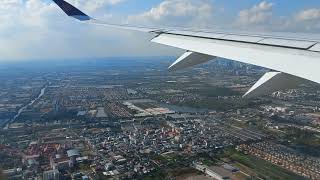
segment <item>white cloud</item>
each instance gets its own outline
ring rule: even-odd
[[[241,26],[256,25],[260,25],[267,22],[268,21],[272,18],[272,9],[274,5],[273,3],[270,3],[266,1],[262,1],[262,2],[256,5],[255,5],[249,9],[247,9],[240,11],[238,15],[237,24]]]
[[[175,26],[179,25],[197,27],[201,26],[205,24],[208,25],[210,20],[212,19],[214,13],[214,9],[213,5],[210,1],[206,0],[165,0],[155,7],[151,8],[149,11],[133,16],[129,16],[128,21],[131,23],[142,23],[150,25],[175,25]]]
[[[96,26],[89,26],[78,22],[66,16],[52,1],[36,0],[0,0],[0,60],[21,59],[44,59],[90,57],[100,57],[126,55],[147,55],[153,53],[162,54],[154,50],[159,48],[147,49],[151,45],[147,42],[151,37],[138,35],[131,32],[122,31]],[[114,5],[124,0],[91,0],[89,1],[79,0],[68,1],[73,4],[85,2],[81,7],[87,12],[87,10],[102,11],[103,8]],[[113,15],[107,14],[102,14],[98,17],[110,18]],[[141,43],[141,39],[143,39],[146,43]],[[136,46],[139,42],[140,46]]]
[[[313,9],[307,9],[302,11],[297,14],[296,19],[296,20],[301,21],[309,21],[320,20],[320,9],[315,9],[315,8]]]
[[[22,4],[22,1],[20,0],[2,0],[0,3],[0,9],[3,10],[11,9],[15,7],[17,8],[18,7]]]
[[[320,9],[312,8],[313,9],[308,9],[302,10],[296,14],[294,18],[291,21],[290,26],[293,27],[298,30],[303,31],[318,33],[320,29]]]
[[[279,14],[276,15],[273,11],[274,4],[266,1],[263,1],[258,4],[250,8],[246,9],[240,11],[236,20],[235,21],[234,26],[243,30],[252,31],[269,31],[284,32],[307,33],[314,33],[320,31],[320,9],[306,9],[299,12],[293,12],[293,14],[288,16],[279,16]]]
[[[70,3],[84,10],[89,13],[97,12],[97,10],[101,10],[106,7],[109,6],[115,5],[123,2],[127,0],[93,0],[87,1],[89,0],[70,0]]]
[[[69,18],[50,0],[0,0],[0,60],[7,59],[53,58],[92,57],[97,57],[127,55],[139,56],[140,55],[164,55],[173,54],[177,50],[159,45],[148,43],[152,36],[132,32],[122,31],[96,26],[89,26],[78,22]],[[146,12],[121,18],[114,16],[106,11],[107,8],[128,0],[67,0],[87,13],[96,17],[102,17],[108,21],[115,22],[121,22],[125,21],[134,24],[143,24],[155,26],[179,26],[199,28],[204,28],[218,25],[226,27],[229,26],[239,29],[246,28],[250,30],[255,29],[262,30],[308,32],[319,32],[320,28],[320,9],[306,9],[299,12],[292,12],[291,16],[279,18],[273,11],[274,4],[266,1],[264,1],[240,12],[234,17],[228,13],[224,13],[212,0],[164,0]]]
[[[3,20],[0,25],[4,27],[10,23],[15,23],[22,24],[26,26],[40,26],[45,27],[48,25],[52,25],[56,23],[56,19],[62,19],[62,15],[64,15],[63,18],[66,19],[66,17],[58,7],[50,0],[0,0],[0,19]],[[108,6],[112,6],[127,0],[89,0],[91,1],[85,0],[66,0],[70,3],[79,7],[87,12],[98,12],[104,8]],[[105,14],[105,13],[101,16],[112,16],[109,14]]]

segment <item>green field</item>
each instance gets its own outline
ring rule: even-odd
[[[303,179],[302,177],[288,171],[282,168],[264,160],[253,156],[251,155],[246,155],[239,152],[232,150],[228,150],[230,151],[225,152],[226,157],[233,161],[235,165],[236,165],[240,167],[246,166],[247,167],[255,174],[260,178],[265,179],[275,179],[288,180]]]

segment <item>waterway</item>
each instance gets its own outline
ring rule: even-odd
[[[4,129],[8,129],[10,124],[14,122],[17,118],[19,118],[22,112],[30,106],[31,106],[44,95],[46,90],[48,86],[47,84],[46,86],[42,88],[38,96],[34,99],[30,101],[31,102],[26,105],[20,108],[15,116],[9,121],[7,123],[4,128]]]

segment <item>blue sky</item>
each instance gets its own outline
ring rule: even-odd
[[[198,0],[81,0],[66,0],[93,16],[114,23],[121,23],[140,24],[150,26],[178,26],[209,29],[214,28],[233,30],[265,32],[273,31],[307,33],[320,33],[320,0]],[[183,51],[150,43],[151,36],[140,33],[115,30],[81,24],[67,17],[49,0],[0,0],[0,61],[7,61],[37,59],[59,59],[119,56],[147,56],[178,55]]]

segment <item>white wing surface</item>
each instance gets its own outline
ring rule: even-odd
[[[216,57],[220,57],[267,68],[277,71],[267,74],[245,94],[248,97],[252,97],[292,87],[300,84],[304,81],[312,81],[320,84],[320,40],[302,37],[300,35],[290,34],[290,37],[267,35],[248,34],[225,32],[224,31],[210,32],[182,30],[159,28],[154,28],[134,26],[121,24],[112,24],[100,21],[87,15],[64,0],[53,0],[67,15],[76,19],[82,22],[114,28],[119,28],[129,30],[139,31],[148,33],[152,33],[156,36],[151,40],[153,42],[186,50],[187,52],[178,59],[174,64],[170,66],[169,70],[177,70],[206,62]],[[272,83],[272,87],[267,87]]]

